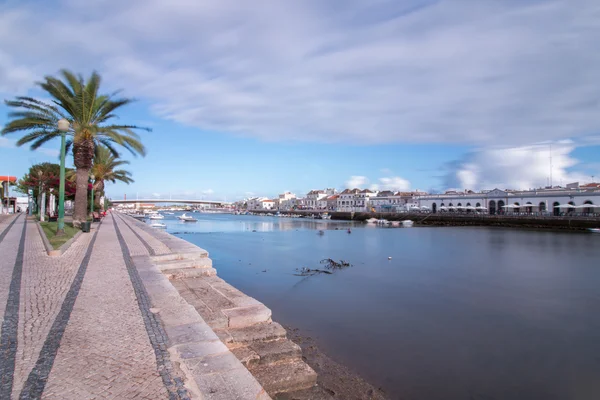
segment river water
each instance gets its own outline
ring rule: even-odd
[[[209,251],[220,277],[271,308],[276,321],[296,327],[316,340],[320,348],[333,358],[353,369],[393,399],[486,399],[535,400],[600,399],[600,235],[488,228],[383,228],[345,222],[197,213],[198,223],[184,223],[167,218],[168,231]],[[354,265],[331,275],[295,276],[296,268],[318,268],[323,258],[345,259]]]

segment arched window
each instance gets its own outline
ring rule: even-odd
[[[584,203],[584,205],[591,205],[588,207],[583,209],[584,211],[584,213],[586,213],[590,214],[594,212],[594,206],[592,201],[588,200],[587,199]]]
[[[505,204],[503,200],[499,200],[497,203],[497,209],[499,214],[505,213],[503,212],[505,211],[504,206]]]
[[[559,205],[561,204],[558,202],[554,202],[553,205],[553,215],[556,216],[560,216],[560,212],[561,212]]]
[[[521,210],[519,209],[521,208],[517,207],[521,205],[517,202],[516,203],[515,201],[514,206],[517,206],[511,210],[508,211],[512,211],[516,213],[517,213]]]
[[[489,214],[492,215],[496,214],[497,209],[496,208],[496,201],[492,200],[488,202],[489,210]]]
[[[524,206],[525,206],[525,212],[528,213],[532,213],[533,211],[532,207],[533,207],[532,203],[531,202],[527,202]]]
[[[575,212],[575,208],[569,208],[568,211],[569,215],[570,214]],[[571,202],[567,203],[573,206],[575,206],[575,203],[573,201],[569,201]]]
[[[437,204],[434,202],[432,205],[432,212],[435,213],[437,212]]]
[[[540,202],[538,206],[540,212],[545,212],[546,210],[546,206],[545,202]]]
[[[478,201],[476,204],[476,207],[481,207],[481,205]]]

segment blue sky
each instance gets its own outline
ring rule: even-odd
[[[592,175],[600,177],[600,94],[595,83],[600,81],[600,56],[596,50],[600,29],[597,2],[589,0],[505,1],[440,0],[295,2],[262,0],[246,4],[235,1],[177,1],[57,0],[52,2],[10,1],[0,4],[0,98],[25,94],[45,98],[32,83],[65,67],[87,75],[94,68],[103,75],[106,92],[121,88],[139,102],[123,111],[120,120],[151,127],[154,132],[142,135],[149,152],[146,158],[130,158],[135,184],[108,186],[109,196],[175,196],[236,199],[254,195],[272,196],[287,189],[302,194],[313,188],[354,186],[402,190],[482,189],[496,187],[529,188],[548,184],[551,169],[554,184],[590,181]],[[0,138],[0,174],[22,175],[33,162],[54,161],[58,143],[49,143],[40,152],[14,147],[15,134]],[[7,108],[0,105],[0,126],[6,122]],[[46,32],[47,41],[40,40],[40,32]]]

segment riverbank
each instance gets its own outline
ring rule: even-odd
[[[576,231],[584,231],[590,228],[600,228],[600,218],[596,217],[566,216],[544,216],[522,215],[497,215],[466,213],[383,213],[351,212],[330,212],[331,220],[350,221],[365,221],[372,218],[383,219],[390,221],[413,220],[415,225],[426,226],[492,226],[510,228],[523,228],[547,230]],[[312,211],[294,211],[295,214],[310,216],[315,213]],[[267,214],[271,211],[252,211],[258,214]]]
[[[310,393],[308,397],[301,397],[297,394],[291,396],[283,395],[277,398],[277,400],[316,400],[319,395],[326,394],[331,395],[334,399],[355,400],[386,400],[387,398],[384,391],[369,383],[358,374],[347,366],[335,361],[320,348],[312,337],[303,333],[297,328],[289,326],[284,326],[288,332],[288,337],[302,348],[303,356],[306,363],[314,369],[317,374],[318,391],[315,393]]]

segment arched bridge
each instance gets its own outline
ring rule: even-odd
[[[202,200],[177,199],[136,199],[110,200],[114,204],[132,204],[141,203],[146,204],[153,203],[151,204],[160,203],[172,203],[193,204],[218,205],[222,206],[231,204],[233,203],[224,201]]]

